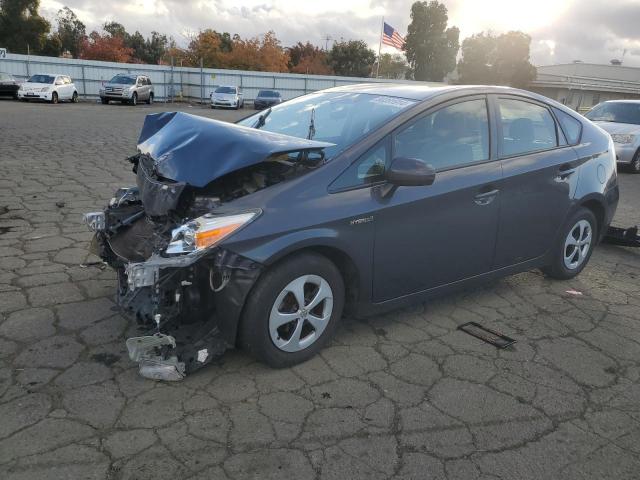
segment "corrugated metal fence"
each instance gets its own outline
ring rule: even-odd
[[[233,85],[242,87],[245,99],[252,101],[260,89],[275,89],[281,92],[283,98],[288,99],[314,91],[337,86],[366,82],[389,82],[382,79],[294,74],[184,67],[176,66],[121,63],[14,54],[7,54],[6,58],[0,59],[0,72],[5,72],[23,80],[36,73],[49,73],[69,75],[73,79],[81,98],[97,98],[99,87],[115,75],[123,72],[148,75],[154,85],[155,99],[162,101],[186,100],[193,101],[207,100],[215,87],[221,85]],[[410,81],[394,80],[393,82],[414,83]],[[428,85],[443,85],[436,83],[429,83]]]

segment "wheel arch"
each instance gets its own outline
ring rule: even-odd
[[[602,238],[604,232],[604,228],[606,220],[606,212],[604,202],[600,199],[593,197],[582,200],[579,205],[581,207],[586,208],[592,212],[596,218],[598,235],[598,238]]]

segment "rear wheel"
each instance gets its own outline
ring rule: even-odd
[[[152,104],[154,100],[154,96],[153,93],[150,93],[148,100],[145,102],[150,105]]]
[[[58,98],[58,94],[55,92],[52,93],[51,103],[53,104],[57,104],[59,100]]]
[[[632,173],[639,174],[640,174],[640,148],[636,153],[630,165],[630,169]]]
[[[585,208],[580,208],[566,223],[558,240],[553,248],[553,254],[552,263],[543,269],[544,273],[552,278],[565,280],[573,278],[583,270],[589,260],[598,237],[597,221],[593,213]]]
[[[313,253],[303,253],[289,258],[277,264],[264,273],[259,279],[246,302],[241,322],[240,343],[264,363],[276,368],[288,367],[305,361],[315,355],[332,336],[342,315],[344,300],[344,284],[341,274],[334,264],[323,256]]]
[[[101,103],[105,105],[109,104],[109,99],[105,98],[101,98]]]
[[[71,99],[72,103],[78,103],[78,93],[76,92],[74,92]]]

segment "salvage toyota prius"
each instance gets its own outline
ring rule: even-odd
[[[105,210],[86,214],[85,220],[96,233],[92,248],[118,272],[117,303],[136,317],[145,334],[126,340],[129,355],[146,378],[177,380],[217,358],[227,349],[240,346],[273,367],[290,366],[309,359],[332,337],[344,313],[363,317],[509,274],[540,267],[550,278],[571,279],[583,269],[614,215],[619,196],[613,142],[606,132],[560,104],[533,93],[501,87],[430,87],[413,85],[369,84],[334,88],[293,99],[232,124],[177,112],[147,115],[135,154],[131,157],[137,185],[118,189]]]

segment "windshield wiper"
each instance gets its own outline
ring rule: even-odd
[[[254,127],[255,129],[259,129],[263,126],[265,125],[266,119],[271,113],[271,108],[268,109],[268,110],[261,115],[259,117],[258,121]]]
[[[315,116],[315,108],[311,109],[311,114],[309,126],[307,139],[312,140],[315,135],[316,131],[315,128],[315,124],[314,120]]]

